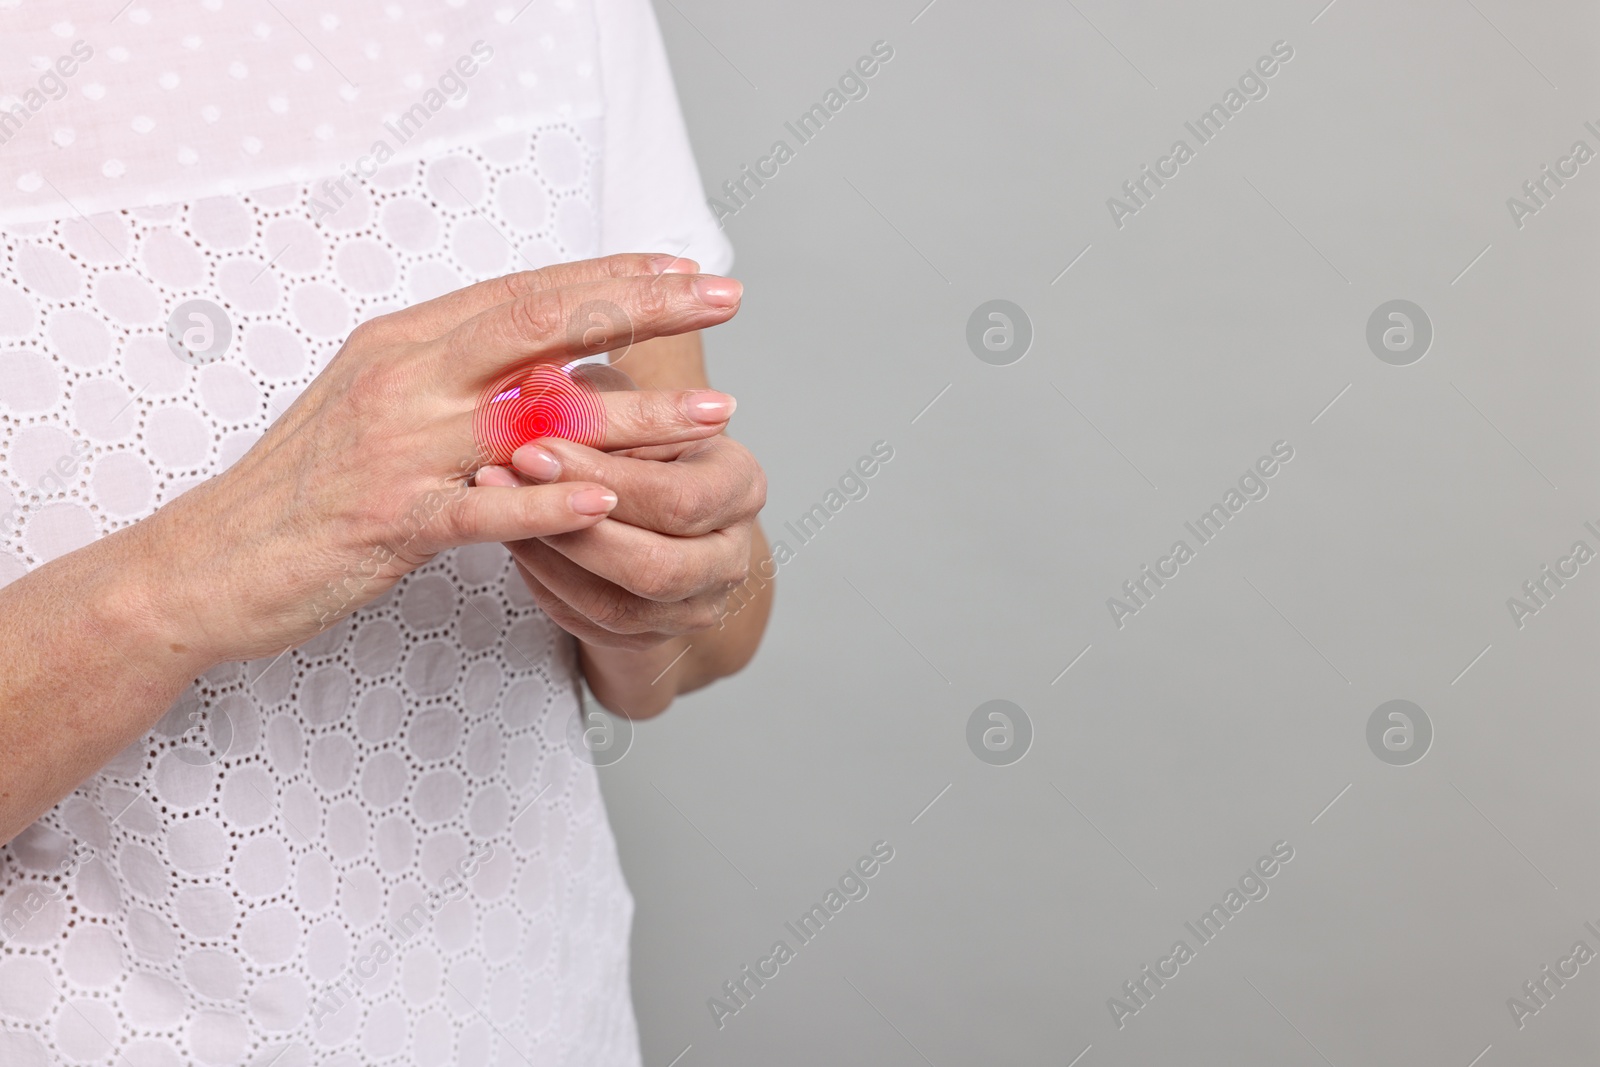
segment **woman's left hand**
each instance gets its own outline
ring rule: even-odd
[[[478,484],[500,485],[586,479],[613,489],[619,501],[609,517],[587,530],[508,544],[539,607],[564,629],[593,646],[642,651],[718,625],[731,592],[748,578],[756,517],[766,501],[765,474],[750,452],[731,438],[720,435],[687,443],[604,452],[559,439],[547,439],[522,447],[513,458],[514,469],[486,468],[478,473]]]

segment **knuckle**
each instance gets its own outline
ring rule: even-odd
[[[562,336],[564,316],[559,298],[547,293],[541,292],[517,298],[510,304],[510,315],[513,328],[519,336],[532,340],[543,340]]]
[[[584,613],[596,625],[609,632],[621,635],[638,633],[639,627],[634,600],[623,590],[613,587],[596,593],[593,602],[587,606]]]
[[[671,532],[683,536],[698,536],[710,532],[712,525],[708,517],[710,510],[710,494],[704,487],[691,483],[680,483],[673,491],[667,505],[666,520]]]
[[[620,279],[635,277],[645,273],[650,257],[642,253],[619,253],[604,258],[603,263],[605,271],[610,277]]]
[[[768,489],[767,474],[750,450],[738,442],[726,437],[713,438],[717,445],[729,487],[729,502],[753,513],[765,506]]]
[[[373,343],[387,346],[402,345],[432,336],[437,332],[420,327],[414,317],[409,314],[409,308],[401,308],[374,315],[358,324],[357,328]]]
[[[764,470],[751,456],[750,461],[751,472],[745,496],[745,502],[749,513],[753,515],[760,512],[766,506],[768,491],[768,480]]]
[[[372,346],[376,340],[375,334],[376,330],[372,320],[364,320],[356,325],[346,337],[343,348],[345,350],[361,350]]]
[[[610,300],[598,298],[584,301],[569,314],[568,321],[568,346],[575,352],[580,351],[585,355],[593,355],[631,342],[634,335],[633,319],[627,310]]]
[[[689,594],[692,576],[680,553],[670,546],[653,546],[644,552],[638,564],[637,574],[632,584],[638,594],[651,601],[664,602],[682,600]]]
[[[690,610],[682,621],[686,632],[697,632],[706,630],[716,626],[721,619],[726,602],[724,598],[708,598],[697,604]]]
[[[542,290],[546,272],[542,270],[524,270],[505,275],[498,279],[501,286],[504,299],[510,302]]]
[[[676,301],[667,286],[657,284],[653,279],[646,284],[636,285],[633,300],[636,315],[641,321],[652,322],[667,318],[674,309]]]
[[[732,559],[721,571],[720,582],[725,592],[729,592],[743,585],[749,581],[751,570],[746,556],[739,559]]]
[[[346,346],[361,349],[375,346],[383,343],[391,333],[393,328],[390,315],[379,315],[358,323],[348,334],[345,342]]]
[[[355,328],[347,334],[340,352],[366,352],[384,346],[389,338],[389,327],[380,318],[367,318],[355,324]]]

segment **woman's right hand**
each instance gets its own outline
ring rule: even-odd
[[[502,277],[364,323],[286,413],[236,465],[132,526],[59,557],[0,589],[0,845],[4,844],[152,726],[195,678],[216,664],[272,656],[309,639],[445,549],[474,542],[509,542],[579,530],[600,522],[616,498],[590,481],[521,487],[473,487],[478,451],[473,436],[473,409],[496,378],[529,358],[586,356],[640,340],[715,325],[733,316],[741,292],[736,281],[680,272],[695,265],[665,256],[624,255]],[[685,392],[606,392],[605,450],[694,440],[719,433],[725,422],[699,423]],[[597,300],[609,314],[588,318]]]
[[[447,549],[471,543],[508,542],[580,530],[598,523],[617,502],[612,491],[589,481],[512,488],[471,486],[481,460],[473,435],[473,410],[489,384],[520,363],[537,358],[578,358],[646,339],[713,326],[733,316],[740,287],[729,279],[685,273],[696,265],[670,256],[619,255],[501,277],[363,323],[287,412],[237,464],[126,532],[138,543],[135,558],[146,562],[151,617],[171,623],[171,650],[187,652],[201,665],[266,657],[303,642],[390,588],[398,579]],[[690,441],[720,433],[725,422],[698,423],[684,393],[624,392],[603,394],[609,418],[608,448]],[[618,439],[617,426],[631,427],[638,440]],[[621,310],[608,315],[587,315],[597,305]]]

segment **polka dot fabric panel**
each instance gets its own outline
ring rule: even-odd
[[[596,118],[602,110],[595,10],[580,0],[436,0],[418,4],[348,0],[275,0],[265,5],[228,0],[151,4],[143,0],[107,5],[97,0],[0,0],[0,149],[0,217],[53,220],[69,202],[75,215],[184,200],[198,183],[234,193],[356,171],[381,140],[395,153],[424,159],[445,148],[476,143],[483,131],[526,131],[541,120]]]

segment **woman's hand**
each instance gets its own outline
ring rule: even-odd
[[[593,528],[616,505],[616,495],[601,484],[576,478],[530,487],[470,486],[478,462],[472,416],[483,391],[505,371],[531,358],[579,356],[720,323],[734,314],[740,287],[727,279],[665,272],[684,268],[670,257],[632,255],[560,266],[485,282],[357,327],[335,359],[237,465],[168,504],[150,518],[52,561],[0,590],[0,843],[7,841],[153,725],[194,678],[219,662],[260,658],[302,643],[446,548],[474,542],[514,541]],[[699,440],[719,433],[725,420],[686,418],[682,391],[607,394],[616,447]],[[588,302],[599,300],[622,310],[615,329],[576,319]]]
[[[722,434],[697,441],[608,452],[553,438],[525,446],[513,456],[514,473],[504,468],[484,468],[477,484],[503,486],[573,479],[610,486],[620,501],[609,517],[587,529],[515,541],[508,545],[538,605],[559,625],[591,646],[641,651],[717,626],[731,592],[745,581],[750,565],[756,518],[765,502],[765,474],[746,448]],[[733,398],[707,391],[687,394],[688,402],[720,428],[733,412]]]
[[[472,429],[474,409],[488,385],[510,368],[533,358],[574,358],[649,338],[720,324],[734,313],[740,288],[726,278],[662,272],[681,262],[666,256],[623,255],[499,278],[363,323],[300,398],[238,464],[133,528],[155,570],[156,612],[181,631],[173,645],[197,649],[210,663],[264,657],[308,639],[339,618],[378,597],[403,576],[450,547],[481,542],[512,542],[579,531],[599,524],[617,502],[616,494],[575,467],[558,482],[534,486],[470,484],[480,460]],[[717,434],[726,420],[684,419],[679,395],[653,392],[606,394],[607,414],[621,429],[615,447],[694,440]],[[620,324],[573,326],[583,304],[606,301],[624,312]],[[645,435],[628,440],[629,426]]]

